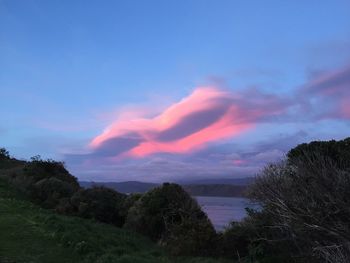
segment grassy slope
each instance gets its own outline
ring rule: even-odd
[[[197,262],[218,263],[219,261],[212,259],[187,258],[175,259],[170,259],[161,248],[155,245],[146,238],[134,233],[108,225],[89,220],[73,217],[62,216],[41,208],[25,200],[0,177],[0,262],[14,262],[18,263],[23,262],[45,262],[56,263],[72,262],[76,263],[83,262],[126,262],[134,263],[143,262]]]

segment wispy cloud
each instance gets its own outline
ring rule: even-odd
[[[330,123],[343,130],[350,117],[350,66],[337,71],[319,74],[290,94],[284,96],[268,93],[252,88],[236,91],[230,91],[215,87],[198,88],[186,97],[161,109],[157,105],[139,108],[129,107],[115,113],[111,114],[112,120],[110,124],[102,133],[91,140],[87,151],[83,153],[66,155],[67,163],[83,178],[97,180],[143,180],[147,181],[182,180],[188,177],[198,178],[252,176],[267,163],[282,158],[289,149],[305,141],[319,139],[332,139],[335,133],[341,139],[341,134],[346,135],[346,131],[334,133],[330,127]]]
[[[308,115],[312,114],[315,119],[350,119],[350,66],[342,68],[342,69],[322,74],[312,80],[303,86],[298,97],[304,104],[305,111],[308,111]]]
[[[258,122],[265,120],[272,116],[279,115],[285,111],[286,101],[279,97],[262,93],[255,89],[251,89],[244,92],[235,93],[211,87],[196,89],[187,97],[178,102],[171,105],[162,112],[153,117],[138,117],[131,112],[123,114],[132,117],[128,119],[122,118],[115,121],[101,134],[92,140],[91,145],[95,155],[114,157],[122,156],[127,157],[142,157],[157,153],[186,153],[203,148],[211,142],[233,137],[255,127]]]

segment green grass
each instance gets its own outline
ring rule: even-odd
[[[94,221],[75,217],[70,217],[56,214],[51,211],[43,209],[22,198],[5,180],[0,177],[0,263],[6,262],[13,263],[27,263],[36,262],[49,263],[82,262],[105,263],[110,262],[131,263],[162,262],[166,263],[170,262],[193,263],[218,263],[222,261],[212,259],[194,258],[171,258],[159,247],[146,238],[130,231]]]

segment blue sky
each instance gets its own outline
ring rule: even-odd
[[[66,161],[69,168],[80,178],[98,180],[124,180],[129,178],[149,181],[174,180],[188,173],[196,177],[213,177],[246,176],[256,172],[264,163],[280,157],[286,150],[300,142],[316,139],[337,139],[348,136],[349,121],[346,104],[350,88],[348,78],[342,77],[342,88],[330,97],[321,95],[322,81],[330,79],[326,84],[333,85],[331,80],[349,74],[350,56],[350,1],[107,1],[0,1],[0,88],[2,101],[0,105],[0,145],[8,148],[13,155],[23,158],[38,154]],[[232,99],[231,103],[247,110],[256,108],[268,115],[245,118],[253,127],[224,138],[213,138],[193,148],[176,153],[159,146],[150,154],[141,158],[124,158],[113,161],[99,160],[93,164],[93,169],[87,164],[103,150],[90,149],[91,142],[119,120],[121,115],[141,108],[151,115],[141,117],[150,120],[184,98],[189,98],[193,92],[203,85],[224,91]],[[283,103],[287,105],[280,113],[267,111],[266,95],[276,96],[273,101],[280,110]],[[229,156],[235,156],[240,162],[222,164]],[[138,125],[133,131],[143,135],[143,126]],[[113,143],[110,148],[116,149],[122,145]],[[235,94],[242,97],[238,102],[234,100]],[[259,105],[255,105],[251,97],[256,97]],[[115,138],[116,134],[112,133],[108,138]],[[305,103],[303,97],[307,99],[308,111]],[[159,128],[155,123],[152,129]]]

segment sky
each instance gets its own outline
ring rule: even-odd
[[[342,139],[350,136],[350,2],[346,0],[271,1],[207,0],[130,1],[0,0],[0,146],[8,149],[13,156],[24,159],[37,155],[66,162],[67,169],[81,180],[102,181],[128,181],[133,180],[153,182],[246,177],[256,175],[266,164],[283,159],[288,150],[301,143],[316,140]]]

